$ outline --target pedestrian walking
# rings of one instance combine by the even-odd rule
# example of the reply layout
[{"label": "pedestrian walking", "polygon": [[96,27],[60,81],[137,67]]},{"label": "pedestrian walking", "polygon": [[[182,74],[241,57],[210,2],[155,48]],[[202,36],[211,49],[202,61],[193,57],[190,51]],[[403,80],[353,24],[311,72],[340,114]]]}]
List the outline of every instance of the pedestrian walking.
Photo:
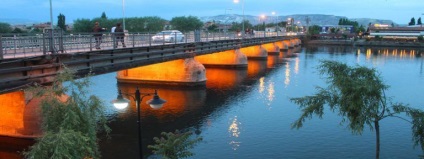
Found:
[{"label": "pedestrian walking", "polygon": [[124,40],[125,34],[123,28],[121,27],[121,23],[117,23],[115,30],[115,34],[116,38],[115,48],[117,48],[120,41],[122,43],[122,47],[126,47]]},{"label": "pedestrian walking", "polygon": [[95,22],[95,26],[93,28],[93,33],[94,31],[93,37],[94,35],[96,46],[95,44],[96,49],[100,49],[100,45],[102,41],[102,33],[100,32],[106,31],[106,28],[101,28],[98,22]]}]

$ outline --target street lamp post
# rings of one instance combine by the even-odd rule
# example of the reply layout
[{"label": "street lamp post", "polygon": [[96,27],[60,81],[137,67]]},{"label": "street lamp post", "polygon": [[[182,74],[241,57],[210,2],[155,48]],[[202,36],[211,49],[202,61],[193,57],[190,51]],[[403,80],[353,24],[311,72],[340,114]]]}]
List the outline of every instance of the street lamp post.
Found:
[{"label": "street lamp post", "polygon": [[[242,32],[241,36],[242,34],[242,40],[244,38],[245,32],[245,27],[244,23],[245,19],[244,8],[244,1],[246,0],[243,0],[242,5],[242,17],[243,15],[242,22]],[[234,0],[234,3],[239,3],[239,0]]]},{"label": "street lamp post", "polygon": [[264,33],[263,31],[264,37],[266,37],[266,31],[265,20],[266,16],[264,14],[262,15],[261,16],[262,21],[263,19],[263,23],[264,31],[263,29]]},{"label": "street lamp post", "polygon": [[274,17],[275,31],[277,31],[277,26],[276,19],[278,18],[275,17],[276,13],[276,12],[273,11],[272,14],[273,18]]},{"label": "street lamp post", "polygon": [[122,5],[123,19],[123,29],[125,33],[125,0],[122,0]]},{"label": "street lamp post", "polygon": [[[227,25],[228,21],[225,21],[224,28],[224,33],[226,33],[228,29],[227,27],[228,23]],[[232,10],[230,7],[229,9],[225,9],[225,11],[224,15],[227,15],[227,10],[231,11]]]},{"label": "street lamp post", "polygon": [[53,15],[52,10],[52,0],[50,0],[50,22],[51,24],[50,25],[53,32],[53,17],[52,13]]},{"label": "street lamp post", "polygon": [[288,18],[286,25],[286,33],[288,30],[291,30],[291,28],[289,29],[289,25],[291,27],[291,18]]},{"label": "street lamp post", "polygon": [[[158,97],[157,90],[156,89],[154,93],[143,93],[139,91],[138,87],[137,87],[133,97],[131,94],[124,94],[134,99],[136,103],[138,118],[137,117],[138,131],[138,135],[139,153],[139,157],[140,159],[143,157],[142,152],[142,143],[140,115],[142,113],[140,112],[141,102],[144,97],[153,95],[153,99],[148,100],[146,103],[150,105],[152,109],[160,109],[166,101]],[[114,106],[118,109],[123,109],[127,107],[130,101],[124,98],[123,97],[121,91],[119,90],[118,96],[116,100],[113,101]]]}]

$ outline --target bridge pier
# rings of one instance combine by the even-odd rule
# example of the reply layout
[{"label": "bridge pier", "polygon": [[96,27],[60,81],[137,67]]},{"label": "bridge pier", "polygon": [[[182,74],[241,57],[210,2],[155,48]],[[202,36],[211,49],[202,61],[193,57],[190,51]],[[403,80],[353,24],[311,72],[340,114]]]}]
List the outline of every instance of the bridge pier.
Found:
[{"label": "bridge pier", "polygon": [[195,59],[201,63],[206,67],[230,68],[247,68],[247,57],[246,55],[242,53],[240,49],[235,49],[237,50],[231,50],[219,52],[212,54],[202,55],[194,57]]},{"label": "bridge pier", "polygon": [[256,46],[252,46],[243,48],[240,48],[240,51],[247,56],[248,59],[253,59],[266,60],[268,55],[268,54],[265,48],[264,48],[260,45]]},{"label": "bridge pier", "polygon": [[144,66],[139,67],[120,71],[117,72],[117,78],[118,82],[123,83],[138,83],[158,85],[158,84],[163,85],[191,86],[206,86],[206,71],[204,66],[193,58],[182,59],[176,60]]},{"label": "bridge pier", "polygon": [[41,123],[41,116],[40,99],[33,99],[29,100],[29,94],[23,91],[17,91],[4,94],[0,94],[0,136],[5,136],[21,138],[34,138],[42,136]]},{"label": "bridge pier", "polygon": [[295,47],[295,43],[294,43],[293,39],[290,39],[288,43],[289,43],[289,49],[293,49]]},{"label": "bridge pier", "polygon": [[279,46],[280,50],[281,51],[285,52],[288,51],[289,47],[288,49],[288,44],[287,44],[283,41],[279,41],[281,42],[277,42],[275,43]]},{"label": "bridge pier", "polygon": [[268,44],[263,44],[261,45],[265,48],[268,53],[268,54],[273,55],[278,55],[280,53],[280,49],[277,44],[273,43],[266,43]]}]

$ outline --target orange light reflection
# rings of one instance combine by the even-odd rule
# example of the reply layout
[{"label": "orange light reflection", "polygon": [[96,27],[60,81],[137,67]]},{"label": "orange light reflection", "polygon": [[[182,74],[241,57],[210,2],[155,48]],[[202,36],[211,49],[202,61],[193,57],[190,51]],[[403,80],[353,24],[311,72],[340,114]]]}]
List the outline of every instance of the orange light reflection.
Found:
[{"label": "orange light reflection", "polygon": [[[146,102],[152,98],[152,96],[147,96],[142,99],[141,106],[141,112],[142,118],[150,116],[154,116],[160,121],[172,119],[170,116],[182,116],[184,113],[196,111],[196,110],[201,108],[205,101],[206,97],[206,89],[181,89],[173,88],[153,87],[145,86],[139,88],[141,92],[150,93],[154,92],[154,90],[157,90],[159,97],[167,101],[162,108],[156,110],[151,108]],[[124,93],[130,94],[123,96],[131,101],[129,107],[136,113],[136,104],[133,98],[128,95],[134,95],[136,88],[141,85],[131,84],[118,84],[118,88]],[[122,113],[124,114],[131,115],[128,113]]]},{"label": "orange light reflection", "polygon": [[207,88],[212,88],[225,89],[232,88],[236,86],[244,80],[247,76],[247,70],[233,69],[227,69],[213,68],[209,68],[208,67],[206,76],[208,80],[207,80],[206,84]]}]

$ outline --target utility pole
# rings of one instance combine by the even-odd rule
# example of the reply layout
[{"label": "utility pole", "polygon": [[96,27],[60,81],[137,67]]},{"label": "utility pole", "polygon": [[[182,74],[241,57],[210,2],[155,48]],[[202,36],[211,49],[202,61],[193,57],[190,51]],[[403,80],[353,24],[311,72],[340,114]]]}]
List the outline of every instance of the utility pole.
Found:
[{"label": "utility pole", "polygon": [[310,31],[309,30],[309,27],[310,19],[307,15],[306,18],[306,26],[307,24],[306,32]]}]

